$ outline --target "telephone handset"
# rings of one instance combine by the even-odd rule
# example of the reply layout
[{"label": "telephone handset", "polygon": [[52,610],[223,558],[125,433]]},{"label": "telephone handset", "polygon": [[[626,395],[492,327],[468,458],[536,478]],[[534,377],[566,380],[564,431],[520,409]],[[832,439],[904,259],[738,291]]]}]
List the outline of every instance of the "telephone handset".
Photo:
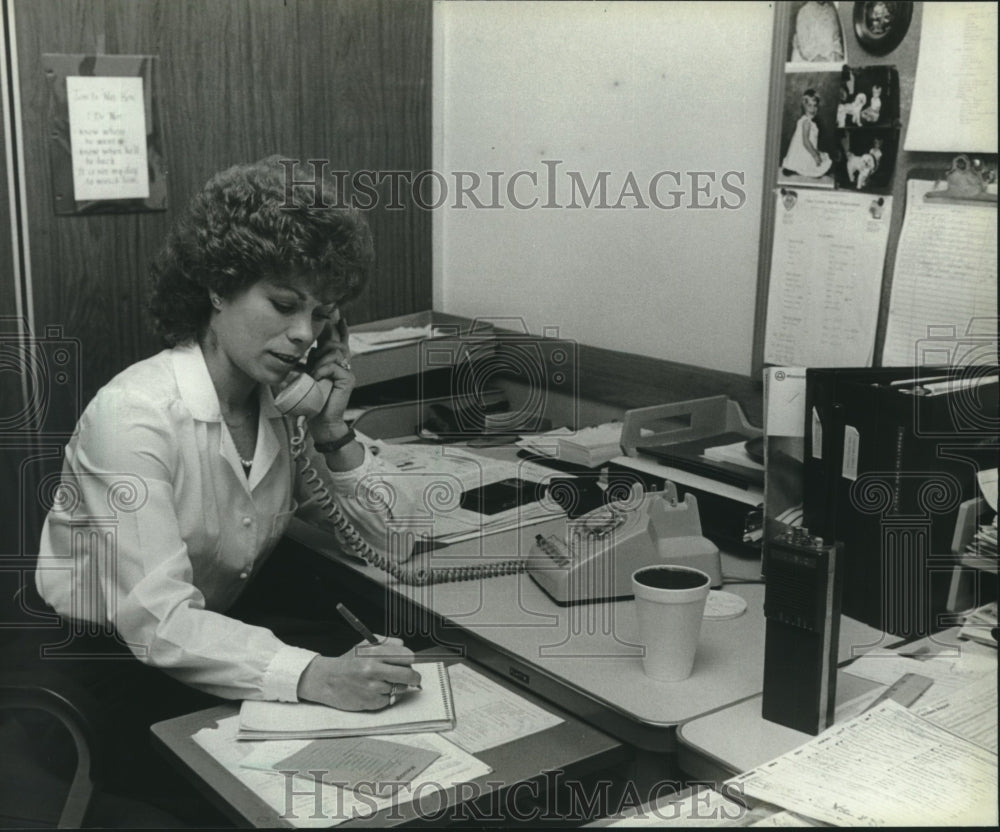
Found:
[{"label": "telephone handset", "polygon": [[283,415],[313,417],[322,411],[333,388],[332,380],[324,379],[317,381],[305,372],[297,374],[287,386],[281,390],[275,398],[275,406]]},{"label": "telephone handset", "polygon": [[641,485],[635,484],[625,499],[612,502],[574,520],[567,521],[565,537],[537,535],[528,560],[528,574],[553,600],[562,605],[606,599],[624,599],[632,596],[631,573],[643,566],[665,563],[695,567],[709,574],[712,587],[722,584],[720,555],[717,547],[702,536],[696,498],[689,494],[678,504],[675,484],[667,481],[664,491],[644,494]]},{"label": "telephone handset", "polygon": [[332,390],[332,382],[325,379],[317,381],[304,372],[293,379],[275,398],[275,407],[284,415],[297,417],[296,429],[291,441],[291,451],[306,484],[313,492],[321,509],[350,549],[365,561],[387,572],[402,583],[419,585],[467,580],[517,573],[524,570],[526,564],[520,559],[494,562],[487,565],[467,566],[433,567],[417,562],[397,563],[374,548],[360,535],[343,513],[305,452],[306,420],[321,412]]}]

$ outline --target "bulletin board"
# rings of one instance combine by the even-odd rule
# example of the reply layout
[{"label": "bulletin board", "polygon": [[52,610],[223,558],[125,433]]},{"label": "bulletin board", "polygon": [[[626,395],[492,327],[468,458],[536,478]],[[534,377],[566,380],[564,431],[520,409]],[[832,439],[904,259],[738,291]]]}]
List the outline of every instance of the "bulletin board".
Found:
[{"label": "bulletin board", "polygon": [[[759,379],[765,365],[823,366],[810,360],[775,361],[783,346],[774,342],[775,322],[782,313],[788,340],[786,355],[797,355],[807,341],[819,344],[839,338],[840,366],[880,365],[885,345],[893,278],[906,211],[908,183],[915,175],[946,183],[957,164],[972,165],[996,189],[997,155],[962,146],[918,151],[904,149],[914,96],[926,3],[802,2],[776,3],[770,82],[753,360],[753,376]],[[822,286],[821,302],[829,304],[826,333],[806,308],[779,308],[775,298],[788,286],[773,284],[773,276],[790,273],[779,258],[789,259],[789,251],[801,259],[801,270],[792,278]],[[794,217],[821,217],[827,232],[788,243]],[[828,265],[839,257],[841,269],[835,275]],[[851,343],[866,346],[850,353]]]},{"label": "bulletin board", "polygon": [[53,206],[56,215],[165,211],[167,204],[166,172],[163,138],[154,83],[155,56],[144,55],[66,54],[42,54],[42,66],[48,90],[47,142],[51,169]]}]

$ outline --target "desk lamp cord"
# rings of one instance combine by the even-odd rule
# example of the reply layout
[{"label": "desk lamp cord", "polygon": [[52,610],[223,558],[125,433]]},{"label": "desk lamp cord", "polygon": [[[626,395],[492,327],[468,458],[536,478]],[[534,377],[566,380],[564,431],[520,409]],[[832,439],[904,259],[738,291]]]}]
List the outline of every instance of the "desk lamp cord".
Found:
[{"label": "desk lamp cord", "polygon": [[527,564],[521,559],[504,560],[485,565],[442,567],[419,566],[415,564],[401,564],[394,561],[371,546],[350,523],[325,485],[317,469],[311,464],[305,449],[305,418],[300,416],[296,421],[296,426],[291,441],[291,452],[307,486],[311,489],[320,507],[342,540],[355,553],[368,563],[386,572],[401,583],[412,585],[453,582],[520,573],[525,570]]}]

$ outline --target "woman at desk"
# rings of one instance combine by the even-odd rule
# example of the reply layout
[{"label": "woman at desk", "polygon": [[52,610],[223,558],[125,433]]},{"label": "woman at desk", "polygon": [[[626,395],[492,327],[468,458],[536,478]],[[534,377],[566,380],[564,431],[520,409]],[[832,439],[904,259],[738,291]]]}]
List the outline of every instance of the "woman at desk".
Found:
[{"label": "woman at desk", "polygon": [[[305,452],[352,526],[376,547],[385,541],[387,521],[406,512],[407,495],[393,492],[394,508],[380,498],[393,474],[343,422],[353,384],[342,304],[361,292],[373,254],[370,231],[358,210],[317,206],[317,184],[286,186],[286,169],[274,157],[254,164],[233,167],[213,177],[187,207],[153,266],[152,316],[170,348],[128,368],[101,389],[85,411],[66,450],[60,488],[43,529],[35,584],[42,600],[65,620],[74,642],[68,649],[123,660],[61,663],[91,689],[110,697],[117,726],[145,744],[150,722],[193,709],[183,686],[223,699],[308,700],[348,710],[377,709],[393,703],[394,692],[419,683],[411,652],[397,638],[330,656],[284,643],[270,630],[227,615],[284,532],[299,500],[316,499],[292,453],[296,421],[277,410],[274,395],[308,354],[308,374],[332,381],[332,392],[310,420]],[[109,505],[115,513],[114,541],[101,539]],[[321,192],[328,205],[337,187],[328,179]]]}]

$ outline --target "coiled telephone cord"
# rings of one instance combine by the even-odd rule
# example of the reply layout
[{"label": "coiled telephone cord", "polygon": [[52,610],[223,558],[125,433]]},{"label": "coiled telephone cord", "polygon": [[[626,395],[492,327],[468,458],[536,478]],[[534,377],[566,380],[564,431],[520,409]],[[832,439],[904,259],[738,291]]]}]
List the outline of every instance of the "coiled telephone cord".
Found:
[{"label": "coiled telephone cord", "polygon": [[454,582],[522,573],[526,567],[525,561],[518,559],[499,561],[489,564],[446,567],[432,567],[397,563],[371,546],[350,523],[324,484],[320,474],[311,463],[305,450],[305,417],[299,417],[291,441],[291,451],[306,485],[312,490],[320,507],[343,541],[364,561],[384,571],[401,583],[409,585],[421,585]]}]

